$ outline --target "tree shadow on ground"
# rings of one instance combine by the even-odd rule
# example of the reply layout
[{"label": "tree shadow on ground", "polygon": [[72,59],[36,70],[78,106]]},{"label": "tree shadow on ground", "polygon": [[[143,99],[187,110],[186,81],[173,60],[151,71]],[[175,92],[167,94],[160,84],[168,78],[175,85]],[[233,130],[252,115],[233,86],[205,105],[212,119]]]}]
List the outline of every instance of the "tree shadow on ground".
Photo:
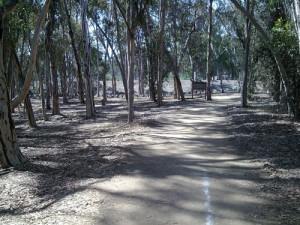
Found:
[{"label": "tree shadow on ground", "polygon": [[[31,158],[31,162],[26,165],[25,170],[30,176],[34,177],[35,182],[27,184],[27,188],[34,190],[35,196],[40,200],[28,205],[19,204],[10,209],[0,209],[0,215],[10,214],[14,216],[43,211],[71,195],[92,188],[90,183],[104,181],[116,175],[121,175],[125,176],[138,175],[152,178],[158,182],[167,178],[177,176],[188,176],[197,180],[205,175],[212,179],[225,180],[231,180],[264,183],[271,180],[259,173],[260,168],[248,168],[238,167],[233,163],[246,161],[250,158],[242,154],[234,159],[207,160],[203,159],[192,159],[184,155],[157,156],[140,154],[136,149],[148,149],[148,145],[135,144],[133,139],[137,139],[140,132],[137,128],[143,127],[164,130],[166,126],[176,126],[184,124],[184,120],[190,119],[191,114],[198,115],[198,111],[189,111],[186,116],[182,112],[181,121],[172,120],[168,118],[159,121],[155,116],[162,114],[167,115],[179,110],[201,104],[201,109],[206,110],[212,107],[214,103],[208,103],[202,99],[196,99],[186,102],[166,102],[164,106],[159,108],[152,102],[137,102],[135,106],[136,116],[136,121],[134,125],[125,124],[127,118],[126,105],[117,103],[103,107],[98,113],[99,118],[84,120],[82,116],[74,121],[60,121],[34,130],[18,129],[20,144],[24,152]],[[219,147],[222,153],[210,150],[215,146],[211,144],[226,141],[222,139],[218,140],[207,138],[202,139],[190,137],[188,133],[182,133],[183,137],[178,137],[184,146],[200,140],[208,148],[202,149],[203,153],[210,154],[216,157],[220,154],[227,153],[231,154],[236,150]],[[137,202],[143,202],[147,201],[159,207],[166,206],[192,214],[200,212],[180,206],[176,203],[172,203],[154,200],[146,197],[137,196],[133,193],[129,196],[124,194],[102,189],[97,191],[124,198],[136,198]],[[203,127],[208,130],[226,130],[226,126],[212,121],[198,121],[188,125],[195,132]],[[226,205],[234,210],[244,212],[247,208],[246,203]],[[206,112],[225,117],[223,111],[227,108],[227,104],[215,110]],[[166,194],[166,190],[153,186],[152,191],[160,195]],[[261,203],[253,204],[253,208],[270,207]],[[165,137],[165,145],[172,143],[172,139]],[[198,150],[190,150],[188,154],[199,154]],[[211,166],[216,163],[224,163],[228,166]],[[211,172],[206,172],[201,168],[212,168]],[[109,125],[99,126],[103,121],[107,121]],[[93,180],[88,184],[84,184],[88,180]],[[253,193],[257,190],[246,190]],[[72,112],[66,112],[63,114],[72,114]],[[73,204],[82,204],[78,201]],[[280,180],[285,183],[285,178]],[[186,185],[182,183],[177,185]],[[178,194],[175,190],[174,194]]]}]

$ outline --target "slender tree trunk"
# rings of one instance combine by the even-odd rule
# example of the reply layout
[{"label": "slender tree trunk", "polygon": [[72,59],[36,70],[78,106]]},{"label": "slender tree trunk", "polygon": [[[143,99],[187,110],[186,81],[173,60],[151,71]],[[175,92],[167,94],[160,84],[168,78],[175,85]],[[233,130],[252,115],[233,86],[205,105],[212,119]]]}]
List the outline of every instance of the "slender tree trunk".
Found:
[{"label": "slender tree trunk", "polygon": [[160,14],[159,18],[160,22],[160,29],[159,38],[158,45],[159,43],[158,62],[158,70],[157,89],[157,102],[158,106],[161,106],[163,102],[162,100],[163,98],[163,90],[162,86],[163,80],[163,62],[164,44],[164,40],[165,20],[165,15],[167,0],[160,0]]},{"label": "slender tree trunk", "polygon": [[105,53],[105,58],[103,68],[104,66],[103,71],[103,99],[106,104],[107,100],[107,53]]},{"label": "slender tree trunk", "polygon": [[[244,78],[242,96],[242,107],[247,107],[248,105],[247,101],[248,97],[248,89],[249,71],[249,54],[250,50],[251,34],[251,26],[252,26],[250,21],[247,17],[246,22],[246,31],[245,46],[245,50],[244,69]],[[246,3],[247,10],[249,13],[250,9],[250,0],[247,0]],[[253,9],[252,7],[252,13],[250,14],[253,14]]]},{"label": "slender tree trunk", "polygon": [[[121,34],[119,20],[117,14],[116,6],[114,3],[114,18],[116,25],[116,33],[118,46],[120,53],[120,63],[118,63],[119,65],[122,78],[122,80],[124,88],[126,100],[128,103],[128,94],[129,96],[128,89],[128,83],[126,69],[127,68],[125,64],[126,60],[124,59],[125,57],[125,53],[124,55],[123,49],[121,45]],[[117,60],[117,57],[116,58]]]},{"label": "slender tree trunk", "polygon": [[40,35],[40,29],[43,23],[45,18],[48,11],[49,6],[51,2],[51,0],[46,0],[46,1],[39,15],[35,25],[35,29],[33,37],[31,43],[31,50],[29,63],[24,83],[20,93],[12,100],[11,106],[12,108],[16,108],[25,98],[30,88],[30,85],[32,80],[34,67],[36,66],[36,58],[38,46],[38,43]]},{"label": "slender tree trunk", "polygon": [[173,77],[174,91],[173,95],[174,99],[178,99],[179,94],[178,93],[178,87],[176,78],[175,73]]},{"label": "slender tree trunk", "polygon": [[66,55],[64,52],[63,61],[61,67],[61,89],[63,97],[63,104],[68,104],[67,87],[67,76],[66,59]]},{"label": "slender tree trunk", "polygon": [[142,74],[143,70],[142,65],[142,53],[140,39],[138,42],[138,51],[137,49],[138,55],[138,61],[137,65],[138,75],[138,85],[139,95],[143,95],[142,90],[143,89]]},{"label": "slender tree trunk", "polygon": [[134,62],[135,44],[135,29],[131,29],[133,30],[130,30],[130,34],[129,44],[130,42],[129,49],[129,65],[128,72],[129,70],[128,83],[128,121],[129,123],[133,122],[134,118]]},{"label": "slender tree trunk", "polygon": [[47,27],[47,36],[46,34],[47,42],[47,50],[49,55],[51,66],[52,89],[52,114],[54,115],[58,115],[60,114],[59,101],[58,88],[57,69],[56,61],[55,50],[54,42],[52,37],[53,31],[53,22],[51,18],[50,21]]},{"label": "slender tree trunk", "polygon": [[[50,67],[50,60],[48,50],[46,50],[45,53],[45,71],[46,87],[46,109],[50,110],[51,108],[51,84]],[[46,42],[46,47],[47,45],[47,40]]]},{"label": "slender tree trunk", "polygon": [[114,65],[114,59],[113,61],[114,56],[111,56],[110,61],[110,66],[112,78],[112,89],[113,95],[116,95],[117,93],[116,79]]},{"label": "slender tree trunk", "polygon": [[153,66],[152,53],[148,52],[151,51],[148,47],[147,51],[148,53],[147,65],[148,69],[149,83],[149,97],[151,101],[156,102],[155,92],[154,77],[154,70]]},{"label": "slender tree trunk", "polygon": [[96,74],[97,78],[96,79],[97,85],[97,97],[100,97],[100,82],[99,84],[100,80],[99,82],[100,74],[100,65],[99,60],[100,56],[100,51],[99,46],[98,39],[96,39],[97,47],[97,53],[99,53],[99,54],[96,55],[96,65],[97,67],[96,72],[97,76]]},{"label": "slender tree trunk", "polygon": [[86,117],[89,118],[93,117],[95,114],[93,91],[93,86],[91,76],[91,72],[90,65],[91,67],[90,60],[90,51],[89,34],[87,22],[87,8],[88,2],[85,0],[81,0],[81,16],[82,34],[82,38],[84,49],[84,72],[86,80]]},{"label": "slender tree trunk", "polygon": [[208,36],[207,53],[207,72],[206,76],[207,82],[207,86],[206,90],[207,94],[207,100],[212,100],[211,92],[210,88],[212,72],[211,63],[211,48],[212,24],[212,8],[213,0],[210,0],[209,9],[209,19],[208,32]]},{"label": "slender tree trunk", "polygon": [[39,63],[37,61],[36,67],[39,79],[40,87],[40,92],[42,107],[42,109],[44,121],[48,121],[49,120],[46,112],[45,101],[44,91],[44,87],[43,80],[44,82],[44,77],[43,73],[45,72],[41,72]]},{"label": "slender tree trunk", "polygon": [[[32,106],[31,102],[30,97],[28,92],[24,100],[24,102],[28,118],[28,122],[29,126],[33,127],[37,127],[36,121],[34,117],[34,113],[32,107]],[[23,73],[22,72],[21,66],[19,60],[15,51],[14,50],[12,59],[14,66],[14,67],[18,76],[19,81],[19,85],[22,87],[23,86],[25,81],[25,77]]]},{"label": "slender tree trunk", "polygon": [[67,18],[68,26],[69,30],[69,34],[71,41],[71,43],[75,58],[77,69],[77,76],[78,92],[79,100],[81,104],[84,104],[84,85],[81,68],[81,61],[75,41],[74,34],[71,22],[71,17],[68,9],[67,6],[66,0],[62,0],[64,1],[64,5]]},{"label": "slender tree trunk", "polygon": [[277,65],[278,69],[280,73],[283,84],[285,91],[283,91],[284,96],[282,97],[287,98],[287,100],[289,108],[294,108],[293,101],[293,90],[291,82],[288,76],[284,67],[280,56],[276,51],[273,46],[269,36],[268,35],[251,14],[241,6],[237,0],[230,0],[236,7],[236,8],[244,14],[249,19],[260,35],[272,53]]}]

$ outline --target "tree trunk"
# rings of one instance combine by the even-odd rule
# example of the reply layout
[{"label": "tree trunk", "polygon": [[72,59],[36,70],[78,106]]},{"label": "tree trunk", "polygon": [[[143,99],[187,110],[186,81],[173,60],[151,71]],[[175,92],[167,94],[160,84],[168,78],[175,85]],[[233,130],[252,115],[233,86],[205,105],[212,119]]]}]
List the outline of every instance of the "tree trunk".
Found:
[{"label": "tree trunk", "polygon": [[18,145],[15,129],[14,123],[12,117],[11,109],[9,92],[9,88],[7,85],[7,79],[5,75],[3,53],[3,31],[4,19],[6,15],[15,9],[16,5],[12,5],[8,6],[5,5],[0,7],[0,166],[3,168],[7,168],[12,166],[17,167],[21,167],[26,160],[25,156],[22,154]]},{"label": "tree trunk", "polygon": [[68,104],[67,87],[67,76],[66,59],[66,55],[64,52],[63,61],[61,67],[61,89],[63,97],[63,104]]},{"label": "tree trunk", "polygon": [[[117,14],[116,6],[114,3],[114,18],[116,25],[116,31],[117,41],[120,53],[119,52],[120,58],[119,63],[118,63],[120,70],[122,78],[122,80],[124,88],[126,100],[128,103],[128,81],[126,75],[126,67],[124,58],[125,58],[121,45],[121,34],[119,20]],[[118,59],[115,54],[116,60]]]},{"label": "tree trunk", "polygon": [[104,67],[103,70],[103,99],[106,104],[107,101],[107,58],[106,60],[107,56],[105,56],[104,66],[102,67]]},{"label": "tree trunk", "polygon": [[285,69],[284,67],[280,56],[276,51],[272,45],[270,38],[266,32],[264,30],[258,23],[251,14],[240,5],[237,0],[230,0],[236,7],[236,8],[244,14],[249,19],[260,35],[265,42],[272,53],[275,60],[282,79],[283,85],[285,87],[285,91],[283,92],[284,96],[284,98],[287,98],[288,104],[289,107],[293,109],[294,108],[293,101],[293,90],[292,86]]},{"label": "tree trunk", "polygon": [[152,54],[150,53],[150,49],[147,48],[148,55],[147,64],[148,69],[149,83],[149,96],[151,101],[156,102],[155,92],[154,75],[154,70],[153,65]]},{"label": "tree trunk", "polygon": [[67,6],[66,0],[64,0],[64,5],[67,18],[67,21],[69,30],[69,34],[71,41],[71,43],[75,59],[77,68],[77,76],[78,92],[79,100],[81,104],[84,104],[84,85],[82,75],[81,66],[81,62],[77,47],[76,46],[73,29],[72,26],[71,21],[71,17],[68,9]]},{"label": "tree trunk", "polygon": [[128,81],[128,123],[129,123],[133,122],[134,118],[134,62],[135,44],[135,30],[133,27],[133,29],[128,32],[130,32],[129,35],[130,36],[129,43],[129,65],[128,72],[129,70]]},{"label": "tree trunk", "polygon": [[163,93],[162,82],[163,84],[163,64],[164,40],[165,20],[165,15],[167,0],[160,0],[160,15],[159,13],[160,27],[159,39],[158,46],[159,44],[158,61],[158,70],[157,89],[157,102],[158,106],[161,106],[162,105]]},{"label": "tree trunk", "polygon": [[[46,33],[47,44],[46,48],[49,55],[51,66],[52,89],[52,114],[54,115],[58,115],[60,114],[59,101],[58,88],[57,69],[56,58],[55,47],[52,35],[53,35],[53,22],[54,12],[52,7],[51,11],[51,15],[52,14],[49,22],[48,23]],[[50,6],[53,7],[53,6],[54,5]]]},{"label": "tree trunk", "polygon": [[112,78],[112,89],[113,95],[116,95],[117,93],[116,79],[114,66],[114,62],[113,60],[114,56],[111,56],[110,61],[110,66]]},{"label": "tree trunk", "polygon": [[[248,87],[249,67],[248,69],[249,61],[250,43],[251,41],[251,26],[252,26],[250,21],[247,17],[246,22],[246,28],[245,47],[245,52],[244,71],[244,78],[242,96],[242,107],[246,107],[248,106],[247,102],[248,96]],[[246,3],[248,13],[250,10],[250,0],[247,0]],[[253,9],[252,7],[252,13],[250,14],[253,14]],[[253,7],[253,4],[252,5]]]},{"label": "tree trunk", "polygon": [[139,91],[139,95],[143,96],[144,94],[144,84],[143,80],[144,80],[143,72],[144,72],[143,68],[143,64],[142,49],[141,42],[139,39],[138,43],[138,47],[139,45],[138,50],[138,77]]},{"label": "tree trunk", "polygon": [[213,0],[210,0],[209,9],[209,17],[208,32],[208,36],[207,53],[207,75],[206,73],[207,85],[206,89],[207,95],[207,100],[212,100],[211,92],[210,88],[212,72],[211,61],[211,48],[212,24],[212,10]]},{"label": "tree trunk", "polygon": [[90,51],[89,34],[87,20],[86,21],[87,16],[87,14],[86,16],[88,3],[86,0],[81,0],[81,16],[82,34],[82,38],[84,49],[84,73],[86,80],[86,118],[90,118],[94,116],[95,114],[94,102],[93,87],[91,76],[91,72],[90,67],[91,66],[90,61]]},{"label": "tree trunk", "polygon": [[[28,118],[28,123],[30,127],[37,127],[36,121],[34,117],[34,113],[32,107],[32,106],[31,102],[30,97],[28,92],[24,100],[24,102]],[[19,85],[22,87],[24,85],[25,77],[23,73],[22,72],[21,66],[19,60],[15,51],[13,51],[12,55],[13,53],[12,61],[14,65],[14,67],[18,76],[19,81]]]},{"label": "tree trunk", "polygon": [[44,83],[43,85],[44,78],[43,74],[40,70],[40,67],[38,62],[37,61],[36,67],[39,79],[40,87],[40,92],[42,107],[42,109],[44,121],[48,121],[49,120],[46,112],[45,104],[44,87]]},{"label": "tree trunk", "polygon": [[38,17],[37,21],[36,21],[34,33],[31,43],[31,50],[29,63],[24,83],[20,93],[12,100],[11,106],[12,108],[16,108],[25,98],[30,88],[31,83],[33,75],[33,70],[36,64],[36,58],[38,46],[38,43],[40,35],[40,29],[47,13],[51,0],[46,0],[41,12]]},{"label": "tree trunk", "polygon": [[[46,109],[50,110],[51,108],[51,84],[50,67],[50,61],[49,54],[46,48],[45,55],[45,71],[46,87]],[[45,42],[45,43],[47,47],[47,39]]]}]

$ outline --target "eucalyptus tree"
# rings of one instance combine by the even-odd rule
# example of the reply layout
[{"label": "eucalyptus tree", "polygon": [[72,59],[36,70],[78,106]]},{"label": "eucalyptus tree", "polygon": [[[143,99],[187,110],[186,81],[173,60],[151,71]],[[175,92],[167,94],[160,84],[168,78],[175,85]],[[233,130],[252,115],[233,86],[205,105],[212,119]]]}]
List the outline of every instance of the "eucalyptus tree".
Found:
[{"label": "eucalyptus tree", "polygon": [[163,70],[162,72],[163,66],[163,60],[164,44],[163,39],[164,41],[165,22],[166,8],[167,4],[167,0],[160,0],[160,11],[159,13],[160,29],[158,44],[159,46],[158,63],[157,90],[157,100],[158,106],[161,106],[162,104],[163,92],[162,88],[163,78]]},{"label": "eucalyptus tree", "polygon": [[72,25],[72,21],[73,21],[71,14],[72,10],[71,9],[73,8],[68,9],[68,5],[66,1],[67,0],[63,0],[64,7],[65,11],[65,14],[68,26],[69,34],[71,41],[71,43],[75,59],[77,68],[78,94],[80,103],[83,104],[84,104],[84,84],[82,74],[82,69],[81,60],[78,48],[76,42],[74,33],[74,29]]},{"label": "eucalyptus tree", "polygon": [[[299,78],[297,71],[295,76],[290,77],[287,72],[287,68],[288,64],[284,65],[282,58],[279,53],[280,47],[279,43],[275,43],[275,40],[267,33],[257,21],[246,9],[241,6],[239,2],[235,0],[230,0],[237,8],[239,10],[249,19],[260,35],[273,56],[280,74],[283,89],[281,93],[282,94],[282,98],[286,103],[288,107],[289,112],[293,114],[296,118],[300,118],[299,97],[299,90],[298,86]],[[287,32],[281,33],[282,29],[281,28],[276,31],[280,31],[280,34],[285,34]],[[293,36],[287,35],[289,39]]]},{"label": "eucalyptus tree", "polygon": [[[246,32],[244,44],[245,48],[244,65],[244,78],[242,96],[242,107],[246,107],[248,106],[247,102],[248,94],[248,88],[249,68],[249,57],[251,38],[251,34],[252,24],[249,18],[246,18],[246,23],[245,28]],[[246,0],[246,9],[253,17],[254,11],[254,4],[255,4],[254,0]]]},{"label": "eucalyptus tree", "polygon": [[211,49],[212,31],[212,26],[213,8],[213,0],[209,0],[209,10],[208,8],[209,16],[208,29],[207,36],[208,34],[207,51],[207,70],[206,75],[207,83],[206,90],[207,96],[207,100],[212,100],[211,91],[211,86],[210,88],[212,74],[211,57],[212,47]]},{"label": "eucalyptus tree", "polygon": [[50,63],[51,67],[52,95],[52,115],[56,115],[60,114],[59,97],[58,90],[58,76],[57,57],[57,49],[58,51],[57,45],[58,43],[56,39],[55,41],[55,35],[58,29],[58,22],[56,18],[58,12],[59,4],[58,6],[58,1],[52,1],[49,11],[48,20],[46,28],[46,46],[47,52],[49,55]]},{"label": "eucalyptus tree", "polygon": [[135,46],[136,30],[138,26],[139,26],[147,8],[151,1],[150,0],[142,1],[140,0],[126,1],[126,3],[121,4],[119,0],[114,0],[119,10],[126,25],[127,29],[127,42],[128,46],[127,53],[128,77],[127,81],[128,85],[128,123],[133,122],[134,118],[134,75],[135,53]]},{"label": "eucalyptus tree", "polygon": [[[19,8],[14,12],[14,16],[10,16],[6,21],[4,28],[5,38],[4,42],[5,54],[4,58],[6,66],[8,82],[7,84],[11,90],[17,90],[11,92],[11,98],[15,98],[16,91],[24,85],[25,77],[23,68],[26,68],[28,65],[28,57],[25,56],[30,48],[31,40],[30,41],[32,28],[34,30],[34,25],[28,18],[34,16],[36,11],[38,7],[32,4],[27,3],[21,3]],[[37,127],[29,95],[27,92],[24,102],[24,106],[26,109],[26,114],[27,112],[29,126],[33,127]],[[23,10],[22,7],[25,4],[27,5],[27,11]],[[17,52],[21,52],[19,58]],[[22,45],[21,50],[19,47],[20,43]],[[20,20],[15,17],[23,18]],[[22,64],[20,61],[21,58]],[[14,110],[14,108],[11,109]]]},{"label": "eucalyptus tree", "polygon": [[14,123],[12,117],[11,109],[13,105],[17,105],[24,100],[29,90],[30,85],[34,66],[35,66],[37,49],[40,31],[41,26],[47,13],[51,0],[47,0],[44,5],[37,19],[34,33],[31,46],[30,60],[25,79],[24,84],[19,94],[13,103],[11,105],[10,102],[9,88],[7,85],[5,73],[4,69],[3,52],[3,43],[4,35],[3,31],[4,25],[8,15],[12,13],[16,8],[18,1],[12,1],[7,1],[4,5],[1,1],[0,10],[0,78],[0,94],[1,98],[0,103],[0,166],[4,168],[12,166],[17,167],[22,167],[23,163],[26,161],[26,157],[21,153],[18,143],[16,135]]},{"label": "eucalyptus tree", "polygon": [[93,91],[93,86],[91,70],[91,57],[90,44],[90,40],[88,26],[87,15],[88,5],[88,1],[86,0],[81,0],[80,4],[81,6],[81,17],[82,35],[82,39],[84,51],[84,55],[83,59],[84,65],[84,73],[86,81],[86,93],[85,91],[86,97],[86,117],[89,118],[93,117],[95,114],[94,96]]},{"label": "eucalyptus tree", "polygon": [[165,53],[171,65],[172,71],[174,75],[174,89],[178,91],[178,96],[176,92],[174,96],[183,101],[185,101],[185,97],[183,91],[181,83],[180,75],[180,71],[182,64],[184,58],[188,49],[188,45],[194,32],[196,31],[196,23],[199,17],[198,1],[170,1],[170,10],[168,11],[168,15],[165,22],[169,25],[166,28],[166,35],[169,39],[167,44],[165,46]]},{"label": "eucalyptus tree", "polygon": [[[126,62],[125,57],[126,59],[126,48],[125,50],[126,42],[126,36],[121,34],[125,32],[122,29],[125,24],[122,20],[118,9],[114,1],[112,0],[110,2],[110,6],[108,7],[101,4],[95,5],[91,17],[96,27],[95,30],[95,35],[97,36],[97,40],[101,40],[102,45],[108,46],[112,53],[111,60],[111,68],[113,65],[114,58],[121,74],[126,100],[128,101],[127,75]],[[110,71],[114,71],[113,67]],[[114,85],[115,83],[115,77],[114,79]]]}]

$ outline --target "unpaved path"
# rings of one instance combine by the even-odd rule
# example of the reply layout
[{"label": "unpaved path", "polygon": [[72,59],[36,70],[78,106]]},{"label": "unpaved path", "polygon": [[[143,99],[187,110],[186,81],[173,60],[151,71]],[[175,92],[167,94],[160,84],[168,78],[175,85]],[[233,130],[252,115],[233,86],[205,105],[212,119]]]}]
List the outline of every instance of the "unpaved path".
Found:
[{"label": "unpaved path", "polygon": [[[42,208],[27,218],[26,214],[16,216],[12,215],[4,220],[6,224],[57,224],[112,225],[116,224],[129,225],[159,225],[164,224],[199,225],[221,225],[280,224],[272,219],[272,212],[267,211],[270,203],[259,197],[257,184],[267,178],[256,172],[260,167],[251,161],[235,154],[236,150],[226,134],[227,124],[226,109],[238,99],[227,95],[216,97],[213,102],[199,101],[194,104],[187,104],[185,109],[174,111],[170,114],[162,115],[159,119],[143,124],[149,126],[149,132],[135,136],[134,144],[130,149],[131,158],[119,168],[119,173],[111,178],[98,178],[82,180],[80,184],[81,188],[74,190],[74,193],[64,197],[54,204],[50,203],[47,207],[55,208],[54,214],[48,213]],[[75,207],[71,204],[73,198],[80,204]],[[10,219],[14,218],[13,223],[8,223]],[[65,206],[70,202],[70,207]]]},{"label": "unpaved path", "polygon": [[125,166],[123,175],[118,176],[107,182],[94,184],[93,189],[106,193],[104,201],[108,201],[112,204],[101,207],[95,216],[94,224],[150,224],[172,224],[193,225],[200,224],[207,225],[222,224],[226,225],[243,224],[276,224],[276,222],[269,219],[271,215],[266,215],[268,203],[255,194],[257,189],[256,183],[263,180],[263,177],[256,177],[256,165],[234,154],[234,149],[225,133],[226,125],[226,108],[235,101],[230,97],[223,96],[210,103],[206,102],[189,106],[185,109],[171,115],[166,115],[151,124],[151,132],[139,137],[138,142],[132,149],[135,159],[131,165]]}]

